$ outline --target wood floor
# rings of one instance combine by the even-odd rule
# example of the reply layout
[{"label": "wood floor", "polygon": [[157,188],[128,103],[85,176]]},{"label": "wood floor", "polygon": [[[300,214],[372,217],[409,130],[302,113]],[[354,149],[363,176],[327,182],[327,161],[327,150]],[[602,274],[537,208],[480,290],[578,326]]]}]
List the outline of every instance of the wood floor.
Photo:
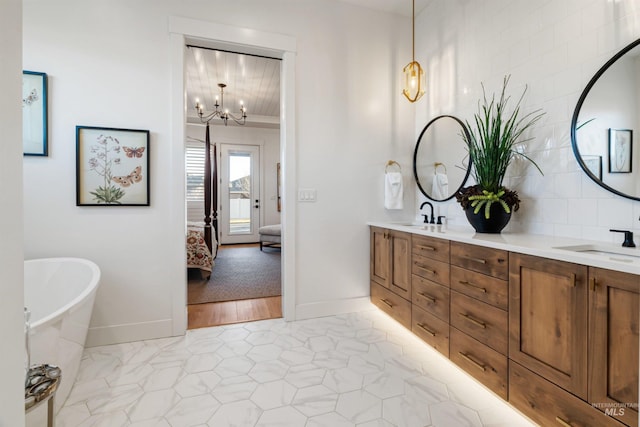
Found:
[{"label": "wood floor", "polygon": [[235,323],[269,319],[282,317],[281,303],[281,296],[255,299],[188,305],[188,329],[193,329]]},{"label": "wood floor", "polygon": [[[236,323],[270,319],[282,317],[282,300],[280,295],[275,297],[271,297],[233,301],[188,305],[188,329],[192,329]],[[218,251],[224,250],[231,247],[259,247],[259,244],[246,244],[224,245],[220,246]]]}]

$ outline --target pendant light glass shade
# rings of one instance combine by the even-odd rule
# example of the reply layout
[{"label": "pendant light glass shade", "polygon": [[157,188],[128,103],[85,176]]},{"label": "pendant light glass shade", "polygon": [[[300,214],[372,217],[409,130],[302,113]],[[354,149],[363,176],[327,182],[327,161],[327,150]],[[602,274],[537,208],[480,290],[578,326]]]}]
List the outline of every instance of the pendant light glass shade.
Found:
[{"label": "pendant light glass shade", "polygon": [[419,63],[415,59],[415,0],[412,0],[412,61],[403,68],[403,94],[411,103],[415,102],[421,98],[425,91],[426,83],[425,75],[423,70]]},{"label": "pendant light glass shade", "polygon": [[423,96],[426,84],[425,81],[425,75],[423,69],[417,61],[412,61],[403,68],[403,95],[411,102],[415,102]]}]

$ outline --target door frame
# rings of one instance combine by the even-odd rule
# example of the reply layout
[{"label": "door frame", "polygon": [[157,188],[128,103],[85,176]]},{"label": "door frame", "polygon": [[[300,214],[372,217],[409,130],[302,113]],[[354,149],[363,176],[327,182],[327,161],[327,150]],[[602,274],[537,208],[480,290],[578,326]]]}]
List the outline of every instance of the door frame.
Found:
[{"label": "door frame", "polygon": [[[284,320],[296,320],[296,291],[295,287],[296,265],[295,253],[296,223],[295,184],[297,180],[295,165],[296,144],[295,133],[295,79],[297,41],[295,37],[252,29],[174,16],[169,16],[169,42],[171,75],[170,112],[170,129],[171,139],[170,172],[172,186],[169,191],[170,217],[168,223],[173,224],[168,232],[175,247],[173,256],[187,258],[184,242],[186,234],[185,173],[184,157],[186,136],[186,112],[188,107],[185,93],[185,51],[187,43],[213,47],[231,49],[240,53],[260,54],[281,59],[280,120],[280,157],[282,177],[281,213],[282,235],[282,307]],[[176,283],[172,297],[172,335],[184,335],[187,327],[187,278],[186,271]]]}]

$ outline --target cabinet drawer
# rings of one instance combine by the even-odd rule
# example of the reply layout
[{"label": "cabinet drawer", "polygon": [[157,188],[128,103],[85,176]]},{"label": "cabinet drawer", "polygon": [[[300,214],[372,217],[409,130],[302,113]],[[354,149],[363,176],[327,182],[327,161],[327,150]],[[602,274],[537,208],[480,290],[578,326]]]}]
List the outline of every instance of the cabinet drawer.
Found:
[{"label": "cabinet drawer", "polygon": [[451,288],[457,291],[499,308],[507,311],[508,305],[508,281],[457,267],[452,265],[450,271]]},{"label": "cabinet drawer", "polygon": [[541,425],[546,426],[556,426],[589,427],[593,426],[622,427],[622,424],[578,398],[516,363],[510,360],[509,365],[509,403]]},{"label": "cabinet drawer", "polygon": [[392,317],[407,328],[411,328],[411,302],[406,300],[383,287],[371,281],[371,299],[372,303]]},{"label": "cabinet drawer", "polygon": [[499,353],[487,346],[479,342],[462,332],[451,326],[450,331],[450,359],[460,367],[489,388],[502,398],[507,400],[507,371],[508,365],[506,356]]},{"label": "cabinet drawer", "polygon": [[412,276],[412,303],[416,306],[449,323],[449,288],[415,275]]},{"label": "cabinet drawer", "polygon": [[412,332],[444,355],[449,357],[449,324],[414,305],[412,309]]},{"label": "cabinet drawer", "polygon": [[448,263],[449,261],[449,241],[435,238],[417,235],[413,235],[412,240],[412,253],[418,255]]},{"label": "cabinet drawer", "polygon": [[508,280],[508,251],[455,242],[451,242],[451,264],[470,270],[478,272],[504,280]]},{"label": "cabinet drawer", "polygon": [[508,349],[508,313],[502,310],[471,298],[455,291],[451,291],[451,304],[450,321],[451,325],[466,333],[481,342],[489,346],[500,353],[507,355]]},{"label": "cabinet drawer", "polygon": [[420,256],[414,254],[412,257],[412,264],[411,269],[412,273],[423,278],[439,283],[448,287],[450,274],[449,271],[449,264]]}]

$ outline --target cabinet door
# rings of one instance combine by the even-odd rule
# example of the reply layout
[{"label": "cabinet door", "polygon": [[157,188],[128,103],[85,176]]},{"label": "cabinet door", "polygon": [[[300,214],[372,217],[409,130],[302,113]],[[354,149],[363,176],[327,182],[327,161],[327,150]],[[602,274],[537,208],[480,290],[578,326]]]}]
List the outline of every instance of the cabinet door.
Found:
[{"label": "cabinet door", "polygon": [[391,264],[390,285],[390,289],[397,294],[409,301],[411,300],[411,234],[390,230],[392,231],[388,231],[390,238]]},{"label": "cabinet door", "polygon": [[510,329],[509,348],[509,357],[561,387],[586,400],[587,396],[587,334],[588,330],[587,317],[588,304],[587,299],[587,267],[565,262],[519,254],[511,253],[509,263],[510,268],[509,281],[509,325]]},{"label": "cabinet door", "polygon": [[371,227],[370,236],[370,276],[371,280],[385,287],[389,288],[390,264],[388,230],[376,227]]},{"label": "cabinet door", "polygon": [[590,312],[589,335],[589,378],[590,382],[589,393],[589,402],[601,410],[631,426],[638,426],[638,413],[637,408],[638,396],[639,334],[640,276],[596,268],[590,268],[590,289],[589,296]]}]

